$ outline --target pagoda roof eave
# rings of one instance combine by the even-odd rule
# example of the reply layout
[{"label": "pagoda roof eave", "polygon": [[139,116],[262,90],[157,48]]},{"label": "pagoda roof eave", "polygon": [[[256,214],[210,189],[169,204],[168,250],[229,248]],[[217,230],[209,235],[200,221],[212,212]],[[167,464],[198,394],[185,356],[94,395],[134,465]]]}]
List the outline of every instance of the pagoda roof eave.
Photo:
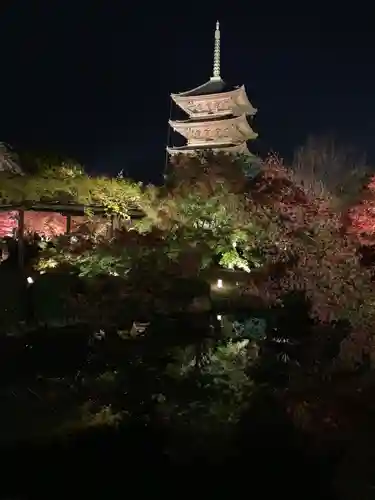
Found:
[{"label": "pagoda roof eave", "polygon": [[215,100],[220,98],[232,96],[235,97],[235,102],[239,98],[241,102],[238,105],[245,114],[253,116],[257,113],[257,109],[253,107],[247,96],[246,90],[244,85],[225,89],[219,92],[211,93],[198,92],[199,88],[201,91],[209,82],[190,91],[171,95],[172,100],[179,106],[186,111],[184,104],[191,101],[205,99]]},{"label": "pagoda roof eave", "polygon": [[194,145],[188,145],[172,147],[172,149],[181,150],[190,150],[188,149],[195,150],[208,150],[212,149],[216,147],[235,147],[239,145],[234,143],[228,142],[221,142],[217,141],[219,142],[213,142],[208,145],[207,144],[203,145],[198,144]]},{"label": "pagoda roof eave", "polygon": [[[185,98],[202,96],[220,94],[224,92],[227,86],[225,82],[221,78],[219,79],[211,78],[211,79],[195,88],[179,93],[171,94],[172,98]],[[228,91],[232,91],[229,89],[228,87]]]},{"label": "pagoda roof eave", "polygon": [[169,120],[169,125],[173,128],[177,127],[180,128],[185,128],[193,126],[200,127],[208,127],[219,124],[224,124],[227,122],[232,122],[243,123],[249,126],[245,112],[241,115],[237,116],[221,117],[217,120],[213,119],[207,120],[203,119],[199,120],[194,119],[180,120]]},{"label": "pagoda roof eave", "polygon": [[212,144],[209,146],[187,146],[189,145],[178,147],[167,147],[167,152],[172,155],[175,154],[197,154],[211,151],[212,152],[234,153],[247,154],[256,157],[248,150],[246,142],[236,144],[230,143],[222,143]]},{"label": "pagoda roof eave", "polygon": [[244,104],[247,110],[246,113],[247,114],[252,116],[256,114],[258,110],[252,105],[247,95],[246,89],[244,85],[243,85],[237,89],[242,98],[243,98]]},{"label": "pagoda roof eave", "polygon": [[241,130],[244,140],[253,140],[257,138],[258,134],[253,131],[248,121],[245,113],[239,116],[232,117],[218,121],[191,120],[177,121],[169,120],[169,124],[171,128],[182,135],[188,139],[187,135],[184,133],[187,129],[192,127],[197,128],[211,128],[219,123],[222,125],[228,124],[235,122],[239,130]]}]

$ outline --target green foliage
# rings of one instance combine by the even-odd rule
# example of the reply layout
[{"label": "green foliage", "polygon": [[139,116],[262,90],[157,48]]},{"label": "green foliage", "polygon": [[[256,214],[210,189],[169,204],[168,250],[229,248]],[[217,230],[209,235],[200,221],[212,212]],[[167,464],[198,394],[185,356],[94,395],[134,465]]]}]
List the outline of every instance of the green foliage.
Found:
[{"label": "green foliage", "polygon": [[76,179],[81,178],[85,176],[85,171],[83,166],[70,159],[64,160],[47,161],[38,159],[36,161],[36,168],[37,166],[36,175],[47,178],[51,177],[57,179]]},{"label": "green foliage", "polygon": [[246,339],[249,339],[253,341],[258,341],[264,338],[266,330],[267,324],[265,318],[252,317],[250,318],[244,318],[243,320],[235,319],[231,320],[230,323],[232,327],[231,337]]},{"label": "green foliage", "polygon": [[218,155],[198,158],[179,158],[172,167],[166,186],[162,190],[150,189],[143,190],[137,185],[121,184],[122,180],[87,180],[86,176],[82,182],[93,182],[96,187],[92,192],[102,203],[117,213],[124,214],[130,200],[144,207],[145,216],[142,220],[118,231],[113,239],[98,235],[76,235],[76,241],[61,237],[54,249],[48,249],[38,264],[39,270],[68,264],[84,277],[105,274],[120,276],[127,282],[135,283],[137,275],[142,277],[139,281],[146,289],[162,281],[161,277],[174,275],[197,276],[204,270],[217,266],[245,271],[249,276],[246,286],[249,291],[272,303],[285,293],[296,289],[305,290],[313,305],[313,313],[325,320],[348,318],[357,325],[369,325],[373,322],[372,285],[370,277],[360,266],[355,247],[350,240],[341,234],[340,216],[334,210],[330,198],[315,195],[294,182],[293,177],[278,158],[269,157],[255,176],[244,176],[244,159]]},{"label": "green foliage", "polygon": [[254,267],[259,267],[264,260],[259,249],[269,246],[274,236],[272,232],[277,229],[269,210],[252,205],[247,186],[249,181],[243,172],[247,159],[240,157],[234,158],[219,155],[194,159],[180,159],[174,167],[173,184],[164,199],[162,209],[165,215],[163,220],[171,238],[178,241],[181,247],[194,248],[196,252],[201,252],[203,268],[218,262],[224,267],[241,269],[248,271]]},{"label": "green foliage", "polygon": [[219,428],[227,428],[238,422],[239,417],[248,404],[253,388],[253,384],[246,372],[250,360],[247,351],[249,340],[228,340],[216,344],[206,345],[202,364],[197,371],[196,358],[196,351],[193,345],[183,350],[179,349],[174,352],[174,362],[168,365],[167,372],[176,382],[181,387],[180,391],[175,391],[170,395],[165,394],[163,399],[159,404],[160,411],[172,418],[175,426],[189,427],[191,432],[201,432],[203,428],[211,432]]},{"label": "green foliage", "polygon": [[[268,238],[267,234],[257,223],[256,217],[251,217],[247,209],[248,203],[244,194],[232,192],[232,181],[216,182],[208,168],[194,162],[193,167],[205,168],[205,172],[187,191],[185,182],[181,180],[179,184],[159,194],[155,189],[140,190],[133,196],[129,196],[129,189],[124,190],[121,179],[113,181],[114,185],[109,186],[108,181],[102,184],[101,192],[107,190],[101,198],[103,204],[116,213],[124,214],[125,208],[119,205],[121,200],[131,200],[141,206],[146,216],[142,220],[133,222],[132,231],[125,229],[117,233],[116,238],[110,242],[105,238],[92,237],[73,245],[66,239],[61,239],[55,251],[51,248],[39,266],[40,269],[65,261],[79,268],[81,275],[93,275],[103,273],[116,273],[122,275],[130,269],[143,267],[151,272],[156,265],[161,271],[178,264],[183,273],[194,274],[217,263],[230,268],[238,268],[249,271],[251,267],[258,267],[261,262],[261,255],[258,251],[260,241]],[[237,182],[243,182],[242,165],[233,164],[233,169],[238,169]],[[191,166],[187,166],[186,175],[192,176]],[[99,199],[98,188],[95,192],[96,199]],[[224,165],[218,165],[224,171]],[[117,199],[112,205],[112,198]],[[226,165],[229,159],[225,158]]]},{"label": "green foliage", "polygon": [[[0,172],[0,201],[4,204],[26,204],[36,202],[70,203],[83,205],[88,207],[93,206],[103,207],[107,213],[116,214],[124,218],[129,218],[130,211],[135,209],[149,211],[152,188],[146,189],[140,184],[124,178],[94,177],[85,173],[82,166],[70,160],[59,161],[55,160],[35,159],[35,173],[26,175],[13,175],[7,172]],[[150,199],[148,199],[148,191],[150,191]]]}]

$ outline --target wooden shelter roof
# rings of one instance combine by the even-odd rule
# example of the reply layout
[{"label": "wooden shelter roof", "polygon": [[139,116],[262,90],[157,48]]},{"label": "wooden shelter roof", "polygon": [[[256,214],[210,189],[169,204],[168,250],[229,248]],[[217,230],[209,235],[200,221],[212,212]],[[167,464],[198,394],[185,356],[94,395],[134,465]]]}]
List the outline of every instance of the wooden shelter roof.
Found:
[{"label": "wooden shelter roof", "polygon": [[[19,210],[31,211],[52,212],[60,213],[64,215],[84,215],[86,209],[88,209],[96,215],[104,214],[106,211],[103,206],[86,206],[82,204],[70,203],[46,202],[22,202],[24,203],[4,204],[0,204],[0,212]],[[144,216],[143,212],[136,207],[132,207],[129,211],[131,218],[141,218]]]}]

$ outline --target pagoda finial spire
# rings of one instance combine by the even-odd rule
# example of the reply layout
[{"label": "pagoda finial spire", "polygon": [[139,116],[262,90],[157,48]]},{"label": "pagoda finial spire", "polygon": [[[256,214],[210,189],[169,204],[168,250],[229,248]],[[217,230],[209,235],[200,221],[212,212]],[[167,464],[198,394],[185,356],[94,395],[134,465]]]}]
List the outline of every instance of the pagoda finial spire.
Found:
[{"label": "pagoda finial spire", "polygon": [[217,21],[216,24],[215,37],[214,54],[213,71],[213,75],[210,80],[219,80],[221,79],[220,72],[220,28],[219,21]]}]

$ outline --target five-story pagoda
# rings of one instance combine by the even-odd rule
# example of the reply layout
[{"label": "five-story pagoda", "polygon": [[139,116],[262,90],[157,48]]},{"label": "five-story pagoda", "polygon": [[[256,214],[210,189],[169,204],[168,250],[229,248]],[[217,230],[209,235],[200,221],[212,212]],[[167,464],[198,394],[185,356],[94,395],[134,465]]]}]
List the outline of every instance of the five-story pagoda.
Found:
[{"label": "five-story pagoda", "polygon": [[172,100],[190,117],[186,120],[180,121],[169,120],[169,125],[177,132],[186,138],[187,144],[181,147],[167,147],[168,152],[172,155],[180,153],[191,154],[206,150],[217,152],[251,154],[247,147],[247,140],[256,139],[257,135],[249,125],[248,118],[254,116],[257,111],[251,104],[246,94],[244,86],[230,87],[223,81],[220,75],[220,36],[219,21],[216,24],[214,54],[213,75],[206,83],[192,90],[176,94],[171,94]]}]

